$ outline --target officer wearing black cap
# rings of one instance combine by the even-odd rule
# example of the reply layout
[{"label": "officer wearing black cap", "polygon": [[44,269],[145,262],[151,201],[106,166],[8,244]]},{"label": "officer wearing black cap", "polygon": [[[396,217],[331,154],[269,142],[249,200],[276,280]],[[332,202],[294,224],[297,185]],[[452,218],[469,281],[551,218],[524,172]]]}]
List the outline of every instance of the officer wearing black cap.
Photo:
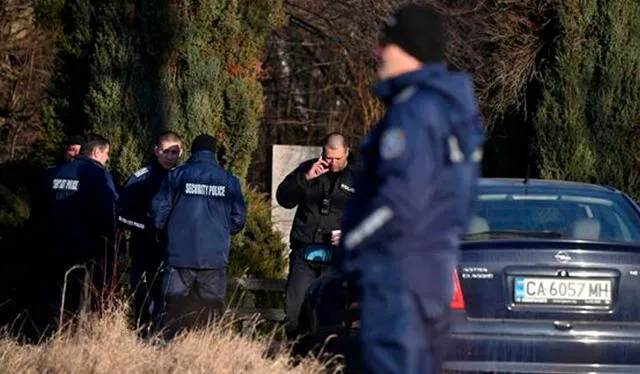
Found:
[{"label": "officer wearing black cap", "polygon": [[[186,319],[188,315],[198,315],[200,310],[204,310],[206,319],[219,314],[224,305],[226,290],[230,243],[231,236],[237,234],[244,227],[246,219],[246,207],[238,178],[218,165],[215,154],[216,146],[214,137],[204,134],[195,138],[191,147],[192,155],[186,163],[171,170],[162,183],[159,191],[152,201],[152,213],[157,230],[167,229],[167,267],[163,275],[162,290],[166,308],[162,323],[167,337],[170,338],[183,327],[188,327],[195,322],[192,318]],[[192,290],[197,290],[195,299],[189,296]]]},{"label": "officer wearing black cap", "polygon": [[362,364],[366,373],[439,373],[442,367],[453,286],[453,274],[457,261],[460,236],[464,233],[475,204],[475,188],[480,168],[484,130],[479,117],[471,79],[466,74],[447,71],[445,62],[446,34],[443,16],[429,6],[411,5],[400,8],[387,19],[377,51],[379,61],[378,76],[375,92],[387,106],[386,114],[364,139],[361,146],[362,168],[356,179],[355,194],[344,213],[342,246],[343,268],[351,282],[355,283],[361,311]]}]

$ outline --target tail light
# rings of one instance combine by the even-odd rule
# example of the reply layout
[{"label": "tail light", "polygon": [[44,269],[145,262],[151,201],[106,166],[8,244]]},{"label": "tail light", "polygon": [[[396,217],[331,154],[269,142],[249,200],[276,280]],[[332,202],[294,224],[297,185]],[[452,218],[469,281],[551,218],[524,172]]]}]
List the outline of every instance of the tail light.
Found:
[{"label": "tail light", "polygon": [[465,306],[463,294],[460,282],[458,276],[457,270],[454,269],[453,276],[454,291],[452,299],[450,306],[452,310],[464,310]]}]

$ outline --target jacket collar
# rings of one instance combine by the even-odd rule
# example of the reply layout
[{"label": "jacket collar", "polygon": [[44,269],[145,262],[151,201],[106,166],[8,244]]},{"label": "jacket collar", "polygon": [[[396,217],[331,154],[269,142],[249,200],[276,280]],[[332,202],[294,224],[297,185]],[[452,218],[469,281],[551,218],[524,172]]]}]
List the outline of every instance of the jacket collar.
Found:
[{"label": "jacket collar", "polygon": [[77,156],[76,157],[76,161],[84,161],[90,163],[91,163],[104,169],[105,167],[100,163],[99,162],[84,155],[79,155]]},{"label": "jacket collar", "polygon": [[164,168],[163,166],[159,164],[156,158],[153,158],[153,160],[147,166],[152,174],[156,174],[161,175],[165,174],[169,172],[169,170]]},{"label": "jacket collar", "polygon": [[380,81],[377,82],[373,87],[374,93],[383,101],[388,104],[405,89],[413,85],[418,85],[428,81],[431,76],[443,73],[447,69],[445,63],[431,63],[418,70],[400,75],[396,77]]},{"label": "jacket collar", "polygon": [[189,162],[199,162],[212,163],[218,165],[218,163],[216,155],[211,151],[206,150],[202,150],[192,154],[189,160]]}]

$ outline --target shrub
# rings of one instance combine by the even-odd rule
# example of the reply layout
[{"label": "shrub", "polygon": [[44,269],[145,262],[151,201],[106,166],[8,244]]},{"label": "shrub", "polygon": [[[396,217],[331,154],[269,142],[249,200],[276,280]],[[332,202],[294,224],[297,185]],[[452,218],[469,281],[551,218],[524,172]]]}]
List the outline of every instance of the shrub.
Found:
[{"label": "shrub", "polygon": [[248,215],[247,222],[242,235],[233,238],[231,251],[229,272],[230,276],[238,277],[244,275],[257,278],[278,279],[283,278],[286,264],[285,254],[286,246],[280,233],[272,229],[271,218],[271,207],[268,199],[254,188],[248,188],[245,193],[247,204],[247,211]]}]

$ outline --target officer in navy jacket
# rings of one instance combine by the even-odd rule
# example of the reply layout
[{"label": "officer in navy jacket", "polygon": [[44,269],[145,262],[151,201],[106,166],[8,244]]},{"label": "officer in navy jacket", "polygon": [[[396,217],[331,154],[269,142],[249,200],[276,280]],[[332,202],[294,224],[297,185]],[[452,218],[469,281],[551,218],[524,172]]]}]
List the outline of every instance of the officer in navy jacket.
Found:
[{"label": "officer in navy jacket", "polygon": [[351,280],[355,281],[360,301],[361,319],[362,364],[366,373],[440,373],[453,288],[452,275],[457,262],[460,236],[464,233],[475,206],[475,188],[479,174],[484,134],[473,93],[471,79],[465,74],[448,71],[444,63],[445,33],[443,17],[431,7],[414,5],[401,8],[387,20],[378,49],[380,79],[374,90],[387,106],[387,112],[381,122],[366,136],[361,146],[363,169],[356,181],[356,192],[344,215],[342,246],[344,257],[343,267]]},{"label": "officer in navy jacket", "polygon": [[[65,165],[74,161],[80,152],[81,146],[84,141],[83,136],[68,136],[62,145],[60,156],[55,165],[50,166],[42,172],[32,190],[30,205],[30,212],[26,227],[26,250],[19,254],[20,266],[16,267],[16,263],[9,264],[14,268],[21,269],[28,265],[33,272],[19,271],[17,275],[19,284],[18,298],[27,310],[35,330],[43,330],[48,322],[44,314],[45,310],[42,306],[42,301],[47,299],[48,285],[40,279],[35,279],[32,274],[46,274],[55,258],[51,253],[50,242],[51,232],[50,204],[52,200],[53,191],[51,187],[56,174]],[[34,339],[38,340],[40,336],[33,335]]]},{"label": "officer in navy jacket", "polygon": [[54,165],[47,168],[42,174],[39,181],[38,187],[34,192],[30,207],[31,207],[28,224],[29,231],[31,235],[29,239],[34,240],[35,246],[39,246],[43,244],[42,239],[49,236],[43,230],[47,230],[49,222],[45,215],[49,210],[46,202],[51,202],[51,185],[54,178],[58,171],[65,165],[74,161],[80,152],[81,146],[84,140],[82,136],[69,136],[65,141],[63,145],[63,152],[59,161]]},{"label": "officer in navy jacket", "polygon": [[130,250],[131,265],[130,282],[134,291],[133,298],[133,310],[138,326],[144,326],[151,322],[156,317],[162,303],[160,290],[161,280],[161,267],[165,257],[165,247],[162,233],[156,230],[151,213],[151,203],[159,188],[168,173],[177,163],[182,151],[182,145],[180,137],[176,133],[169,131],[165,131],[156,138],[153,151],[154,155],[153,161],[134,173],[127,182],[117,202],[117,210],[119,227],[130,232],[129,246]]},{"label": "officer in navy jacket", "polygon": [[[162,290],[167,308],[165,318],[167,336],[170,337],[181,328],[180,323],[171,323],[174,318],[178,318],[183,314],[195,312],[190,305],[198,309],[203,308],[208,316],[212,313],[217,314],[223,308],[226,291],[228,262],[231,236],[241,231],[246,222],[246,208],[238,178],[218,165],[215,154],[215,138],[204,134],[195,138],[191,148],[192,156],[185,164],[171,170],[163,182],[157,195],[153,198],[152,205],[153,216],[157,230],[167,228],[167,268],[163,277]],[[197,286],[199,299],[195,300],[188,297],[191,290]]]},{"label": "officer in navy jacket", "polygon": [[[116,193],[110,173],[104,168],[109,157],[110,145],[108,139],[96,134],[91,134],[86,137],[81,149],[81,153],[74,161],[63,166],[58,170],[50,184],[51,198],[48,216],[51,228],[50,232],[51,254],[57,259],[51,265],[54,289],[50,295],[53,299],[53,304],[57,305],[61,296],[60,291],[63,285],[65,272],[75,265],[85,265],[90,272],[96,290],[99,294],[112,279],[112,273],[115,257],[115,207]],[[82,286],[80,282],[85,274],[81,271],[73,271],[70,275],[67,287],[69,293],[66,297],[65,308],[71,312],[77,311]],[[92,300],[97,301],[97,294],[93,294]]]}]

